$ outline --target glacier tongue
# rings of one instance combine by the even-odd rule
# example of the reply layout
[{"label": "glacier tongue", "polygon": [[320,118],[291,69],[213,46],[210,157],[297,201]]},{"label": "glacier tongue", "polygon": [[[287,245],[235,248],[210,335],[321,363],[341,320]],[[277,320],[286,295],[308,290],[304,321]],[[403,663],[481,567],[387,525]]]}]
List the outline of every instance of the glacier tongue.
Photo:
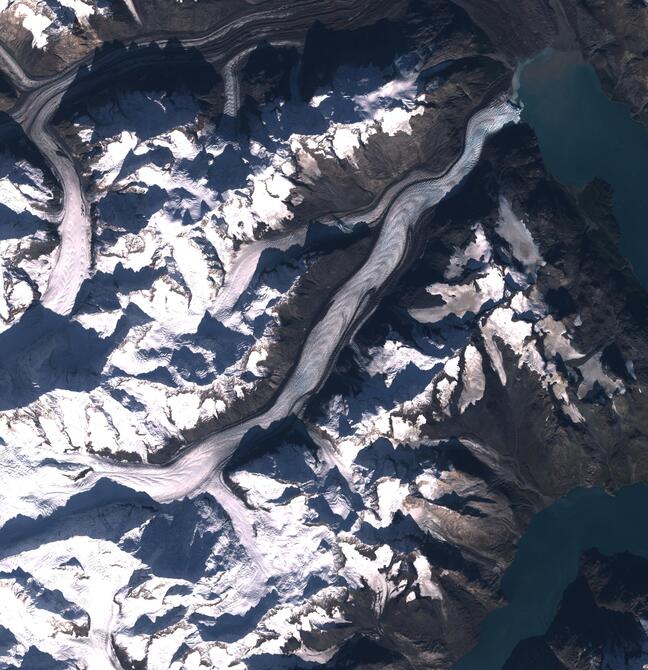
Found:
[{"label": "glacier tongue", "polygon": [[[287,644],[304,661],[326,661],[338,648],[334,637],[324,646],[309,646],[303,633],[344,623],[346,606],[368,588],[378,617],[390,601],[407,591],[436,600],[441,595],[421,561],[398,553],[368,531],[385,529],[409,503],[410,487],[376,472],[376,486],[359,487],[351,450],[343,459],[303,437],[287,451],[282,446],[269,473],[264,459],[224,469],[244,436],[255,427],[267,428],[298,410],[319,385],[341,338],[363,318],[368,290],[377,290],[397,267],[407,248],[407,231],[474,167],[486,137],[517,117],[517,111],[502,102],[477,114],[469,123],[464,154],[443,177],[409,185],[388,209],[376,243],[365,265],[338,292],[325,315],[307,337],[295,369],[267,412],[197,443],[166,466],[109,462],[102,453],[111,453],[111,430],[135,450],[145,432],[192,426],[208,406],[209,394],[176,393],[168,399],[168,414],[152,415],[148,406],[154,393],[161,397],[161,369],[171,370],[176,385],[184,386],[176,345],[210,363],[206,371],[226,374],[230,380],[248,368],[240,349],[255,323],[272,318],[271,301],[278,297],[263,280],[245,299],[249,307],[242,320],[229,320],[226,327],[208,313],[218,291],[203,282],[199,266],[209,249],[196,244],[197,223],[172,216],[168,204],[126,241],[120,262],[111,257],[111,241],[131,233],[107,235],[110,218],[104,205],[96,271],[88,286],[94,310],[82,305],[69,323],[35,310],[19,323],[31,333],[34,363],[57,354],[68,337],[95,357],[95,374],[108,375],[103,385],[85,391],[86,379],[74,390],[59,388],[56,366],[41,380],[36,399],[3,415],[7,432],[7,457],[16,463],[9,480],[15,507],[5,510],[3,531],[12,548],[0,557],[1,570],[28,569],[39,589],[57,588],[78,614],[68,644],[51,644],[52,634],[63,635],[59,622],[44,613],[37,639],[19,635],[24,660],[28,643],[62,661],[84,658],[88,663],[110,664],[114,654],[167,667],[201,658],[213,664],[237,662],[251,655],[279,655]],[[148,149],[136,154],[131,136],[121,134],[109,158],[99,160],[107,183],[122,178],[127,155],[146,156]],[[194,144],[177,134],[157,138],[168,159],[180,162],[199,156]],[[172,193],[164,171],[135,167],[135,177],[121,197],[145,181]],[[214,356],[206,342],[215,337],[232,339],[230,357]],[[125,409],[147,413],[145,424],[131,427]],[[109,290],[101,283],[108,274],[124,277],[120,288]],[[435,371],[438,366],[436,356],[413,356]],[[377,364],[399,370],[398,357]],[[139,280],[149,275],[150,288],[137,289]],[[163,260],[164,274],[147,266]],[[145,461],[147,453],[140,449],[130,453]],[[280,281],[294,282],[290,272]],[[199,198],[209,204],[208,192]]]}]

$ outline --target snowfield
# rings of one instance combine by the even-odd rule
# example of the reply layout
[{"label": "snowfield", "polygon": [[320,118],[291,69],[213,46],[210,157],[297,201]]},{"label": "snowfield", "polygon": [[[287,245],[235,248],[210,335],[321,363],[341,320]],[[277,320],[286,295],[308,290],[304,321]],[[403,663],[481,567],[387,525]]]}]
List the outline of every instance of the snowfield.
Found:
[{"label": "snowfield", "polygon": [[[356,339],[402,267],[424,216],[456,189],[476,167],[488,138],[519,119],[521,111],[502,96],[468,120],[462,152],[442,175],[416,168],[393,180],[362,210],[340,213],[336,202],[321,220],[300,220],[300,206],[325,180],[332,167],[356,170],[371,146],[413,134],[422,116],[437,113],[419,90],[420,53],[388,79],[342,75],[307,101],[267,100],[248,135],[227,131],[241,104],[239,72],[247,51],[224,66],[225,114],[214,121],[189,91],[124,90],[114,101],[81,106],[59,130],[70,150],[58,146],[47,128],[63,88],[34,116],[22,109],[16,116],[62,186],[60,216],[42,170],[0,153],[0,199],[13,225],[1,240],[3,283],[0,298],[0,345],[8,362],[0,365],[0,486],[5,493],[0,511],[0,665],[66,668],[308,668],[327,663],[364,626],[354,620],[354,608],[362,604],[374,626],[390,608],[407,604],[442,613],[449,570],[433,569],[422,547],[423,538],[462,549],[475,537],[496,556],[492,530],[514,528],[510,507],[477,476],[454,467],[444,456],[455,450],[480,456],[498,477],[502,469],[485,447],[472,438],[428,439],[426,429],[478,409],[495,379],[507,386],[506,356],[530,370],[571,423],[585,421],[578,407],[600,388],[612,400],[626,388],[606,371],[599,351],[587,357],[574,346],[572,325],[555,319],[535,286],[545,261],[525,222],[502,193],[496,225],[474,224],[469,241],[448,252],[446,269],[422,289],[424,301],[400,315],[408,320],[409,338],[390,327],[369,346]],[[274,373],[271,355],[283,336],[279,309],[296,304],[299,282],[322,256],[315,235],[324,229],[344,242],[361,229],[373,237],[358,270],[333,289],[317,320],[292,348],[289,370],[265,403],[253,406],[255,390]],[[40,49],[58,28],[49,3],[7,3],[0,10],[18,12]],[[83,25],[100,7],[82,0],[61,1]],[[341,385],[325,386],[339,358],[353,370]],[[459,497],[471,503],[468,521],[447,501]],[[389,534],[406,525],[406,543],[395,542]],[[39,94],[23,72],[12,77]]]},{"label": "snowfield", "polygon": [[[317,651],[299,640],[302,631],[338,624],[346,617],[338,604],[359,588],[373,591],[377,615],[395,597],[442,598],[421,556],[413,559],[410,577],[403,578],[406,563],[387,546],[371,549],[353,531],[364,520],[381,529],[407,504],[409,490],[390,478],[380,478],[375,489],[359,490],[349,452],[344,461],[315,434],[316,459],[299,443],[268,472],[266,462],[235,468],[230,476],[248,503],[232,492],[222,470],[250,428],[268,426],[299,410],[320,383],[341,339],[367,315],[366,294],[381,287],[406,253],[408,232],[423,212],[447,194],[477,162],[485,137],[517,118],[517,110],[501,102],[477,114],[469,123],[465,152],[443,177],[409,185],[386,209],[381,230],[368,261],[339,291],[326,314],[306,339],[295,372],[267,412],[198,443],[167,466],[112,463],[100,455],[120,447],[146,460],[142,445],[169,430],[194,426],[201,416],[218,411],[227,389],[244,370],[257,369],[258,354],[248,366],[240,347],[253,345],[253,324],[271,319],[271,305],[290,285],[290,272],[277,294],[270,272],[245,299],[249,316],[234,318],[235,296],[220,303],[219,317],[232,310],[224,326],[210,312],[234,260],[220,261],[229,245],[227,215],[206,184],[186,179],[188,161],[218,151],[199,147],[181,132],[164,132],[142,142],[122,132],[97,159],[99,224],[95,268],[85,298],[60,337],[75,337],[95,351],[104,382],[93,390],[54,388],[22,408],[3,411],[6,461],[14,464],[2,486],[13,488],[12,506],[3,509],[4,528],[13,548],[0,559],[0,567],[11,576],[20,565],[29,589],[15,602],[38,609],[38,593],[55,587],[75,609],[78,623],[65,634],[54,616],[29,635],[1,620],[16,638],[6,657],[24,661],[32,648],[64,663],[77,659],[96,667],[110,667],[115,652],[168,667],[189,667],[203,658],[216,665],[260,654],[277,655],[289,643],[297,660],[324,662],[334,654],[338,644]],[[148,217],[125,226],[113,215],[119,198],[128,198],[141,186],[168,194]],[[209,385],[183,379],[175,351],[202,357]],[[161,150],[165,157],[162,170],[136,159]],[[167,396],[160,370],[174,374],[178,390]],[[156,549],[169,532],[194,539]],[[438,367],[435,357],[413,354],[413,360],[431,371]],[[399,351],[383,354],[382,366],[398,366]],[[224,335],[233,339],[230,359],[221,359]],[[54,629],[71,638],[66,644],[51,642]],[[105,285],[105,277],[124,277],[116,289]],[[207,215],[193,208],[194,197],[207,204]],[[53,355],[58,344],[55,336],[42,355]],[[263,185],[279,201],[287,192]],[[246,207],[255,209],[253,180]],[[234,291],[249,288],[249,272]],[[38,514],[49,516],[47,526],[39,526]],[[191,651],[177,655],[191,636]],[[294,472],[294,463],[304,462],[302,474]],[[250,262],[259,262],[257,252],[249,251]],[[218,337],[215,349],[205,338]]]}]

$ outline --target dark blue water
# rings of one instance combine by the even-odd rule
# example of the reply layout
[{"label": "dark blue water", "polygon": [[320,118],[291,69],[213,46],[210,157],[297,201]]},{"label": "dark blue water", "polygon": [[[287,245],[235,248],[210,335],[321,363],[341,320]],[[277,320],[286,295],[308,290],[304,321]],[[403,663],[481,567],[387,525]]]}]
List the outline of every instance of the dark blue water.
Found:
[{"label": "dark blue water", "polygon": [[580,554],[585,550],[594,547],[606,555],[626,551],[648,559],[648,484],[637,484],[623,489],[614,497],[597,488],[577,489],[545,510],[536,515],[520,542],[515,560],[504,576],[502,588],[508,604],[490,615],[481,627],[479,644],[454,666],[454,670],[500,670],[518,642],[526,638],[544,633],[554,617],[564,590],[577,574]]},{"label": "dark blue water", "polygon": [[[582,186],[597,176],[605,180],[614,188],[614,212],[622,231],[622,251],[631,262],[637,277],[648,288],[648,129],[632,119],[628,108],[607,98],[593,69],[577,55],[546,51],[531,61],[521,70],[518,93],[523,108],[522,119],[534,128],[546,166],[555,178],[566,185]],[[478,646],[454,666],[454,670],[500,670],[519,641],[545,632],[555,615],[565,588],[576,576],[581,552],[592,547],[609,554],[628,550],[648,559],[648,484],[640,484],[624,489],[612,498],[599,489],[577,489],[536,516],[521,540],[514,562],[503,578],[502,589],[508,604],[490,615],[482,626]]]},{"label": "dark blue water", "polygon": [[525,66],[520,75],[519,98],[523,105],[522,119],[531,125],[538,138],[543,158],[549,170],[558,180],[567,185],[583,185],[597,176],[608,182],[614,189],[614,212],[622,231],[621,247],[624,254],[631,262],[636,276],[648,289],[648,129],[632,118],[628,107],[611,101],[605,94],[594,70],[577,55],[551,51],[542,53]]}]

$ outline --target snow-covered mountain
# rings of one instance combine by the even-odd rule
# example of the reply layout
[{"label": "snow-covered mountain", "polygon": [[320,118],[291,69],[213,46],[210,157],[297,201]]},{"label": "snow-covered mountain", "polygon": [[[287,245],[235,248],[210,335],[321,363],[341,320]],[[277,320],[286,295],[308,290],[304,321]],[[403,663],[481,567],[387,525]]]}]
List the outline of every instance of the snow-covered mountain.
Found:
[{"label": "snow-covered mountain", "polygon": [[512,100],[515,59],[471,12],[445,0],[386,3],[168,3],[17,0],[0,4],[0,68],[7,86],[0,150],[0,351],[0,590],[0,668],[234,668],[449,668],[474,645],[483,618],[501,603],[500,580],[533,513],[575,487],[614,480],[614,488],[645,478],[644,435],[645,314],[625,297],[642,291],[619,256],[608,188],[599,182],[567,191],[545,171],[535,138]]}]

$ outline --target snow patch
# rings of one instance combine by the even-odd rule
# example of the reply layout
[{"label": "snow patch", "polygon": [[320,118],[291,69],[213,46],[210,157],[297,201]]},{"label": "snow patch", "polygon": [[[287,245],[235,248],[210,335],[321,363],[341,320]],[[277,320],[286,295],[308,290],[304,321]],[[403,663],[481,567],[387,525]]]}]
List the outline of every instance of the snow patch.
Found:
[{"label": "snow patch", "polygon": [[463,387],[459,403],[459,411],[461,415],[468,407],[477,403],[483,397],[485,389],[485,379],[482,364],[482,357],[478,349],[474,345],[469,344],[464,351],[464,364],[462,378]]},{"label": "snow patch", "polygon": [[526,271],[534,276],[540,266],[544,265],[544,261],[529,231],[525,225],[514,213],[508,200],[502,196],[499,201],[500,211],[500,217],[496,229],[498,234],[508,242],[515,258],[525,267]]}]

